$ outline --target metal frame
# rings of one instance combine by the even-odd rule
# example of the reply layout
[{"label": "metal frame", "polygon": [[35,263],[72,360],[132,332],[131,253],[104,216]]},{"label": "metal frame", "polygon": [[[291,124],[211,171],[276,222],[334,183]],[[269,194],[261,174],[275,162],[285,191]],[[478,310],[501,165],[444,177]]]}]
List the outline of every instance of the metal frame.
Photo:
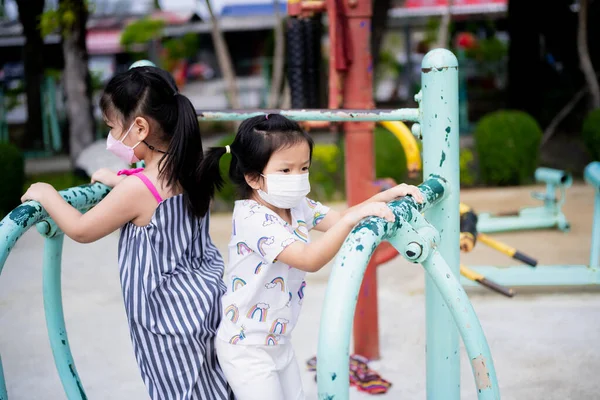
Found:
[{"label": "metal frame", "polygon": [[[358,225],[347,238],[335,261],[329,281],[323,308],[319,333],[317,379],[320,399],[349,399],[349,353],[350,335],[359,291],[372,255],[381,241],[388,241],[409,261],[422,263],[427,273],[426,294],[427,398],[460,399],[460,367],[458,336],[459,330],[470,358],[479,399],[499,399],[500,395],[492,358],[480,324],[466,295],[459,282],[459,197],[458,63],[453,54],[445,50],[437,49],[427,54],[422,63],[422,92],[415,97],[420,104],[418,122],[412,131],[422,134],[423,144],[424,175],[429,177],[420,187],[427,201],[418,205],[409,197],[389,204],[396,217],[395,222],[389,223],[377,218],[367,218]],[[425,219],[419,214],[424,211]]]},{"label": "metal frame", "polygon": [[[499,391],[492,359],[479,322],[458,280],[459,268],[458,238],[459,222],[458,199],[459,189],[458,136],[458,65],[453,54],[446,50],[438,49],[428,53],[423,62],[423,91],[416,96],[421,108],[408,110],[339,110],[334,112],[323,110],[212,112],[199,112],[200,119],[244,119],[250,115],[279,113],[295,120],[348,121],[371,121],[401,119],[415,121],[414,132],[421,126],[424,142],[424,172],[430,178],[420,186],[427,201],[420,205],[407,198],[390,204],[397,218],[394,224],[375,218],[367,219],[357,226],[340,251],[329,282],[323,313],[319,351],[318,379],[320,398],[331,398],[329,393],[335,393],[337,399],[348,398],[349,389],[348,370],[349,342],[355,305],[369,258],[381,240],[388,240],[409,260],[422,263],[428,274],[426,290],[427,333],[427,397],[454,400],[460,397],[460,372],[458,334],[459,329],[470,357],[479,399],[499,399]],[[46,238],[44,254],[44,303],[50,342],[59,375],[68,399],[85,399],[86,395],[76,370],[69,346],[62,308],[60,271],[63,235],[37,202],[27,202],[18,207],[0,222],[0,273],[12,248],[25,231],[35,225]],[[104,185],[92,184],[59,192],[71,205],[84,212],[99,202],[110,191]],[[8,399],[0,365],[0,400]],[[426,220],[418,215],[425,210]]]}]

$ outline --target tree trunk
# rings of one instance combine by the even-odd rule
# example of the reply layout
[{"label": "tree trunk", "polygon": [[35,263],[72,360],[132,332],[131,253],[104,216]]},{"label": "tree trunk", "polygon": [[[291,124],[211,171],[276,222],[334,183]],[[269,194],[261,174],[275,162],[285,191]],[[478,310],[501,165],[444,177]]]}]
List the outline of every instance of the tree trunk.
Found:
[{"label": "tree trunk", "polygon": [[23,57],[24,65],[24,77],[27,102],[27,113],[26,130],[25,134],[18,143],[19,147],[26,149],[42,148],[43,144],[41,86],[43,79],[44,66],[43,59],[43,41],[39,27],[39,20],[44,8],[44,0],[17,0],[17,4],[19,13],[19,19],[23,27],[23,33],[25,40]]},{"label": "tree trunk", "polygon": [[275,42],[272,69],[272,80],[267,104],[267,108],[276,108],[279,103],[279,96],[283,79],[284,72],[285,50],[285,36],[283,26],[283,20],[281,17],[279,9],[279,1],[275,0],[274,3],[276,21],[274,30]]},{"label": "tree trunk", "polygon": [[228,89],[228,96],[231,107],[235,109],[241,108],[237,86],[235,73],[228,48],[218,22],[213,12],[210,0],[206,0],[207,8],[210,15],[211,23],[211,33],[220,68]]},{"label": "tree trunk", "polygon": [[578,32],[577,45],[580,62],[580,67],[583,73],[591,95],[591,104],[594,109],[600,108],[600,89],[592,63],[590,58],[587,40],[588,31],[587,26],[588,4],[588,0],[580,0],[580,5],[578,23]]},{"label": "tree trunk", "polygon": [[446,11],[442,17],[438,31],[436,47],[441,48],[447,48],[448,45],[449,27],[451,21],[452,13],[453,0],[447,0],[448,4],[446,10]]},{"label": "tree trunk", "polygon": [[391,6],[391,0],[373,0],[373,10],[371,28],[372,32],[371,37],[371,48],[373,63],[373,71],[377,71],[378,61],[379,63],[380,53],[384,35],[387,29],[388,19],[388,13]]},{"label": "tree trunk", "polygon": [[65,62],[64,76],[67,112],[69,119],[70,158],[74,163],[81,151],[93,142],[95,129],[95,122],[93,114],[91,78],[88,67],[88,55],[86,45],[86,26],[88,15],[88,11],[83,0],[61,0],[61,3],[67,3],[71,6],[75,16],[74,22],[68,31],[63,36],[63,54]]}]

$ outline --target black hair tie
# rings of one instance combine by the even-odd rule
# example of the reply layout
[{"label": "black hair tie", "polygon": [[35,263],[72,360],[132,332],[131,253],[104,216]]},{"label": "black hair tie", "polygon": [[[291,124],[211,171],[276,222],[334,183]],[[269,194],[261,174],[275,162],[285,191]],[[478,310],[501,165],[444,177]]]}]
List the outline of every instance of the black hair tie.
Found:
[{"label": "black hair tie", "polygon": [[144,140],[143,142],[151,151],[155,151],[164,154],[168,154],[167,152],[160,150],[149,144]]}]

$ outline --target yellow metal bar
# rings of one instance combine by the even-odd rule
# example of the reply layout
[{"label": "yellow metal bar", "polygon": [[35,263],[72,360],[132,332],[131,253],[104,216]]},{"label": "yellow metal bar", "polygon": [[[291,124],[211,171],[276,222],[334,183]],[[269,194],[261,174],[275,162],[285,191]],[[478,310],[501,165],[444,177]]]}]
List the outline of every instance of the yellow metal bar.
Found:
[{"label": "yellow metal bar", "polygon": [[416,140],[410,129],[401,121],[380,121],[381,125],[395,135],[400,142],[404,150],[406,156],[408,173],[410,177],[415,177],[421,170],[421,157],[419,148]]}]

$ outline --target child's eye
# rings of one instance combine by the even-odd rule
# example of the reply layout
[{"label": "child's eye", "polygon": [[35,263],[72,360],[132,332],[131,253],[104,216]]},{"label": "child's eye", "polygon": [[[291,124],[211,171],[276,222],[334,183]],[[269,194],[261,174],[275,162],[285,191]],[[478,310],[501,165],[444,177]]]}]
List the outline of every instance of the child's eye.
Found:
[{"label": "child's eye", "polygon": [[309,167],[303,167],[302,170],[304,171],[308,171],[309,169]]},{"label": "child's eye", "polygon": [[287,169],[281,169],[280,172],[287,173],[291,172],[290,171],[290,169],[289,169],[285,168]]}]

